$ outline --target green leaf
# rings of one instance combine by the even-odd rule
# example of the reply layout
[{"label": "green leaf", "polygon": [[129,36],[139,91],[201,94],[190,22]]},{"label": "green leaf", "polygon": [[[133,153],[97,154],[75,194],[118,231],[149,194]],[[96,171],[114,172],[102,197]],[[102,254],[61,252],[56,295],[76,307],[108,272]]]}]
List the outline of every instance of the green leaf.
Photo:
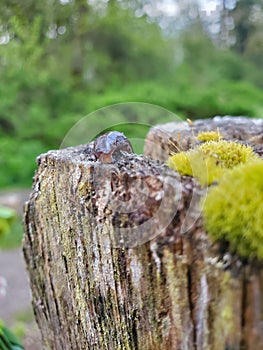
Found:
[{"label": "green leaf", "polygon": [[9,329],[4,326],[3,325],[2,321],[0,327],[0,349],[3,350],[23,350],[23,347],[15,336]]},{"label": "green leaf", "polygon": [[16,337],[9,329],[5,327],[3,322],[4,321],[0,320],[0,349],[3,350],[22,350],[24,349]]}]

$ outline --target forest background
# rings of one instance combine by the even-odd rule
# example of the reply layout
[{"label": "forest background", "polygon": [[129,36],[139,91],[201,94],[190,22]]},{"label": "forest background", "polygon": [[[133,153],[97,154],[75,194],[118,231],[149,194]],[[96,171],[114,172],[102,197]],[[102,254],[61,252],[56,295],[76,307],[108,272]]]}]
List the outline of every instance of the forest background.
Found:
[{"label": "forest background", "polygon": [[0,6],[0,188],[30,187],[35,167],[35,159],[37,155],[51,149],[59,148],[64,136],[77,121],[88,114],[104,106],[131,101],[151,103],[165,108],[182,117],[194,119],[212,117],[216,115],[241,115],[263,118],[263,0],[148,0],[49,0],[43,1],[27,0],[19,1],[2,0]]}]

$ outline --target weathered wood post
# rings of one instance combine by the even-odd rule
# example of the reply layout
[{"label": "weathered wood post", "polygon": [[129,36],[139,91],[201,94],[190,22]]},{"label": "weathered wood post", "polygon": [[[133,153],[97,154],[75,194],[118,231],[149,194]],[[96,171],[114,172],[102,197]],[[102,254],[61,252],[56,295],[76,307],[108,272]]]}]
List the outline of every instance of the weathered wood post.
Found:
[{"label": "weathered wood post", "polygon": [[[180,176],[162,164],[143,156],[129,155],[110,164],[95,161],[93,149],[88,145],[56,151],[51,151],[39,157],[32,193],[25,207],[25,233],[23,247],[31,284],[33,308],[42,335],[43,349],[146,350],[188,350],[263,349],[263,270],[261,266],[242,265],[238,259],[228,259],[228,255],[219,255],[217,247],[212,244],[203,228],[199,205],[199,200],[204,191],[193,178]],[[164,150],[169,148],[168,142],[171,137],[175,142],[180,130],[181,147],[188,147],[192,141],[192,128],[183,122],[172,126],[153,128],[148,135],[145,152],[156,159],[165,160],[167,155],[149,144],[157,142]],[[242,118],[243,128],[230,120],[217,120],[195,123],[196,129],[213,128],[219,123],[221,133],[230,138],[237,138],[256,143],[262,143],[262,124]]]}]

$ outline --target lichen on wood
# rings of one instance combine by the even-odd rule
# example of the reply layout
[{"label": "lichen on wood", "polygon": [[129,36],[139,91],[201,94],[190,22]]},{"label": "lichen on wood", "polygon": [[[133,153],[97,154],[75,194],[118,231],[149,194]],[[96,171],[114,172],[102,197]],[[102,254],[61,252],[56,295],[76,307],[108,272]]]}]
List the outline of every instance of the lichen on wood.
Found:
[{"label": "lichen on wood", "polygon": [[263,279],[261,267],[244,265],[239,259],[219,250],[209,239],[204,229],[198,201],[204,195],[204,191],[195,179],[185,176],[181,177],[163,164],[142,156],[130,155],[111,164],[104,164],[96,160],[91,147],[84,145],[59,151],[51,151],[39,157],[31,196],[25,207],[25,232],[23,248],[29,274],[32,292],[32,301],[36,319],[42,335],[43,349],[144,350],[192,350],[259,349],[263,347],[262,319]]}]

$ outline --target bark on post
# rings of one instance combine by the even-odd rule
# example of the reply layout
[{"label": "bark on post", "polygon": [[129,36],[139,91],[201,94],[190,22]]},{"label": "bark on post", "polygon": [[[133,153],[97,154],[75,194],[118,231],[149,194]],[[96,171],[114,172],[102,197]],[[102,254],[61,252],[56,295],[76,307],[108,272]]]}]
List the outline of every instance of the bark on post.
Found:
[{"label": "bark on post", "polygon": [[113,164],[95,163],[92,151],[87,145],[51,152],[39,157],[39,166],[35,176],[32,194],[25,208],[25,233],[23,247],[31,284],[33,308],[42,335],[43,349],[154,350],[263,349],[263,271],[261,266],[244,266],[236,259],[219,255],[216,247],[212,245],[203,228],[198,199],[204,193],[195,180],[187,177],[180,178],[175,172],[145,157],[132,155]]},{"label": "bark on post", "polygon": [[196,137],[199,132],[208,131],[216,131],[218,130],[225,140],[234,140],[243,142],[254,146],[260,155],[263,155],[263,119],[255,119],[243,117],[232,117],[226,116],[224,117],[217,117],[210,119],[197,120],[191,124],[188,122],[175,122],[154,126],[149,132],[146,139],[144,150],[145,155],[149,156],[153,159],[165,162],[168,157],[170,152],[175,150],[175,148],[184,151],[188,149],[196,144]]}]

